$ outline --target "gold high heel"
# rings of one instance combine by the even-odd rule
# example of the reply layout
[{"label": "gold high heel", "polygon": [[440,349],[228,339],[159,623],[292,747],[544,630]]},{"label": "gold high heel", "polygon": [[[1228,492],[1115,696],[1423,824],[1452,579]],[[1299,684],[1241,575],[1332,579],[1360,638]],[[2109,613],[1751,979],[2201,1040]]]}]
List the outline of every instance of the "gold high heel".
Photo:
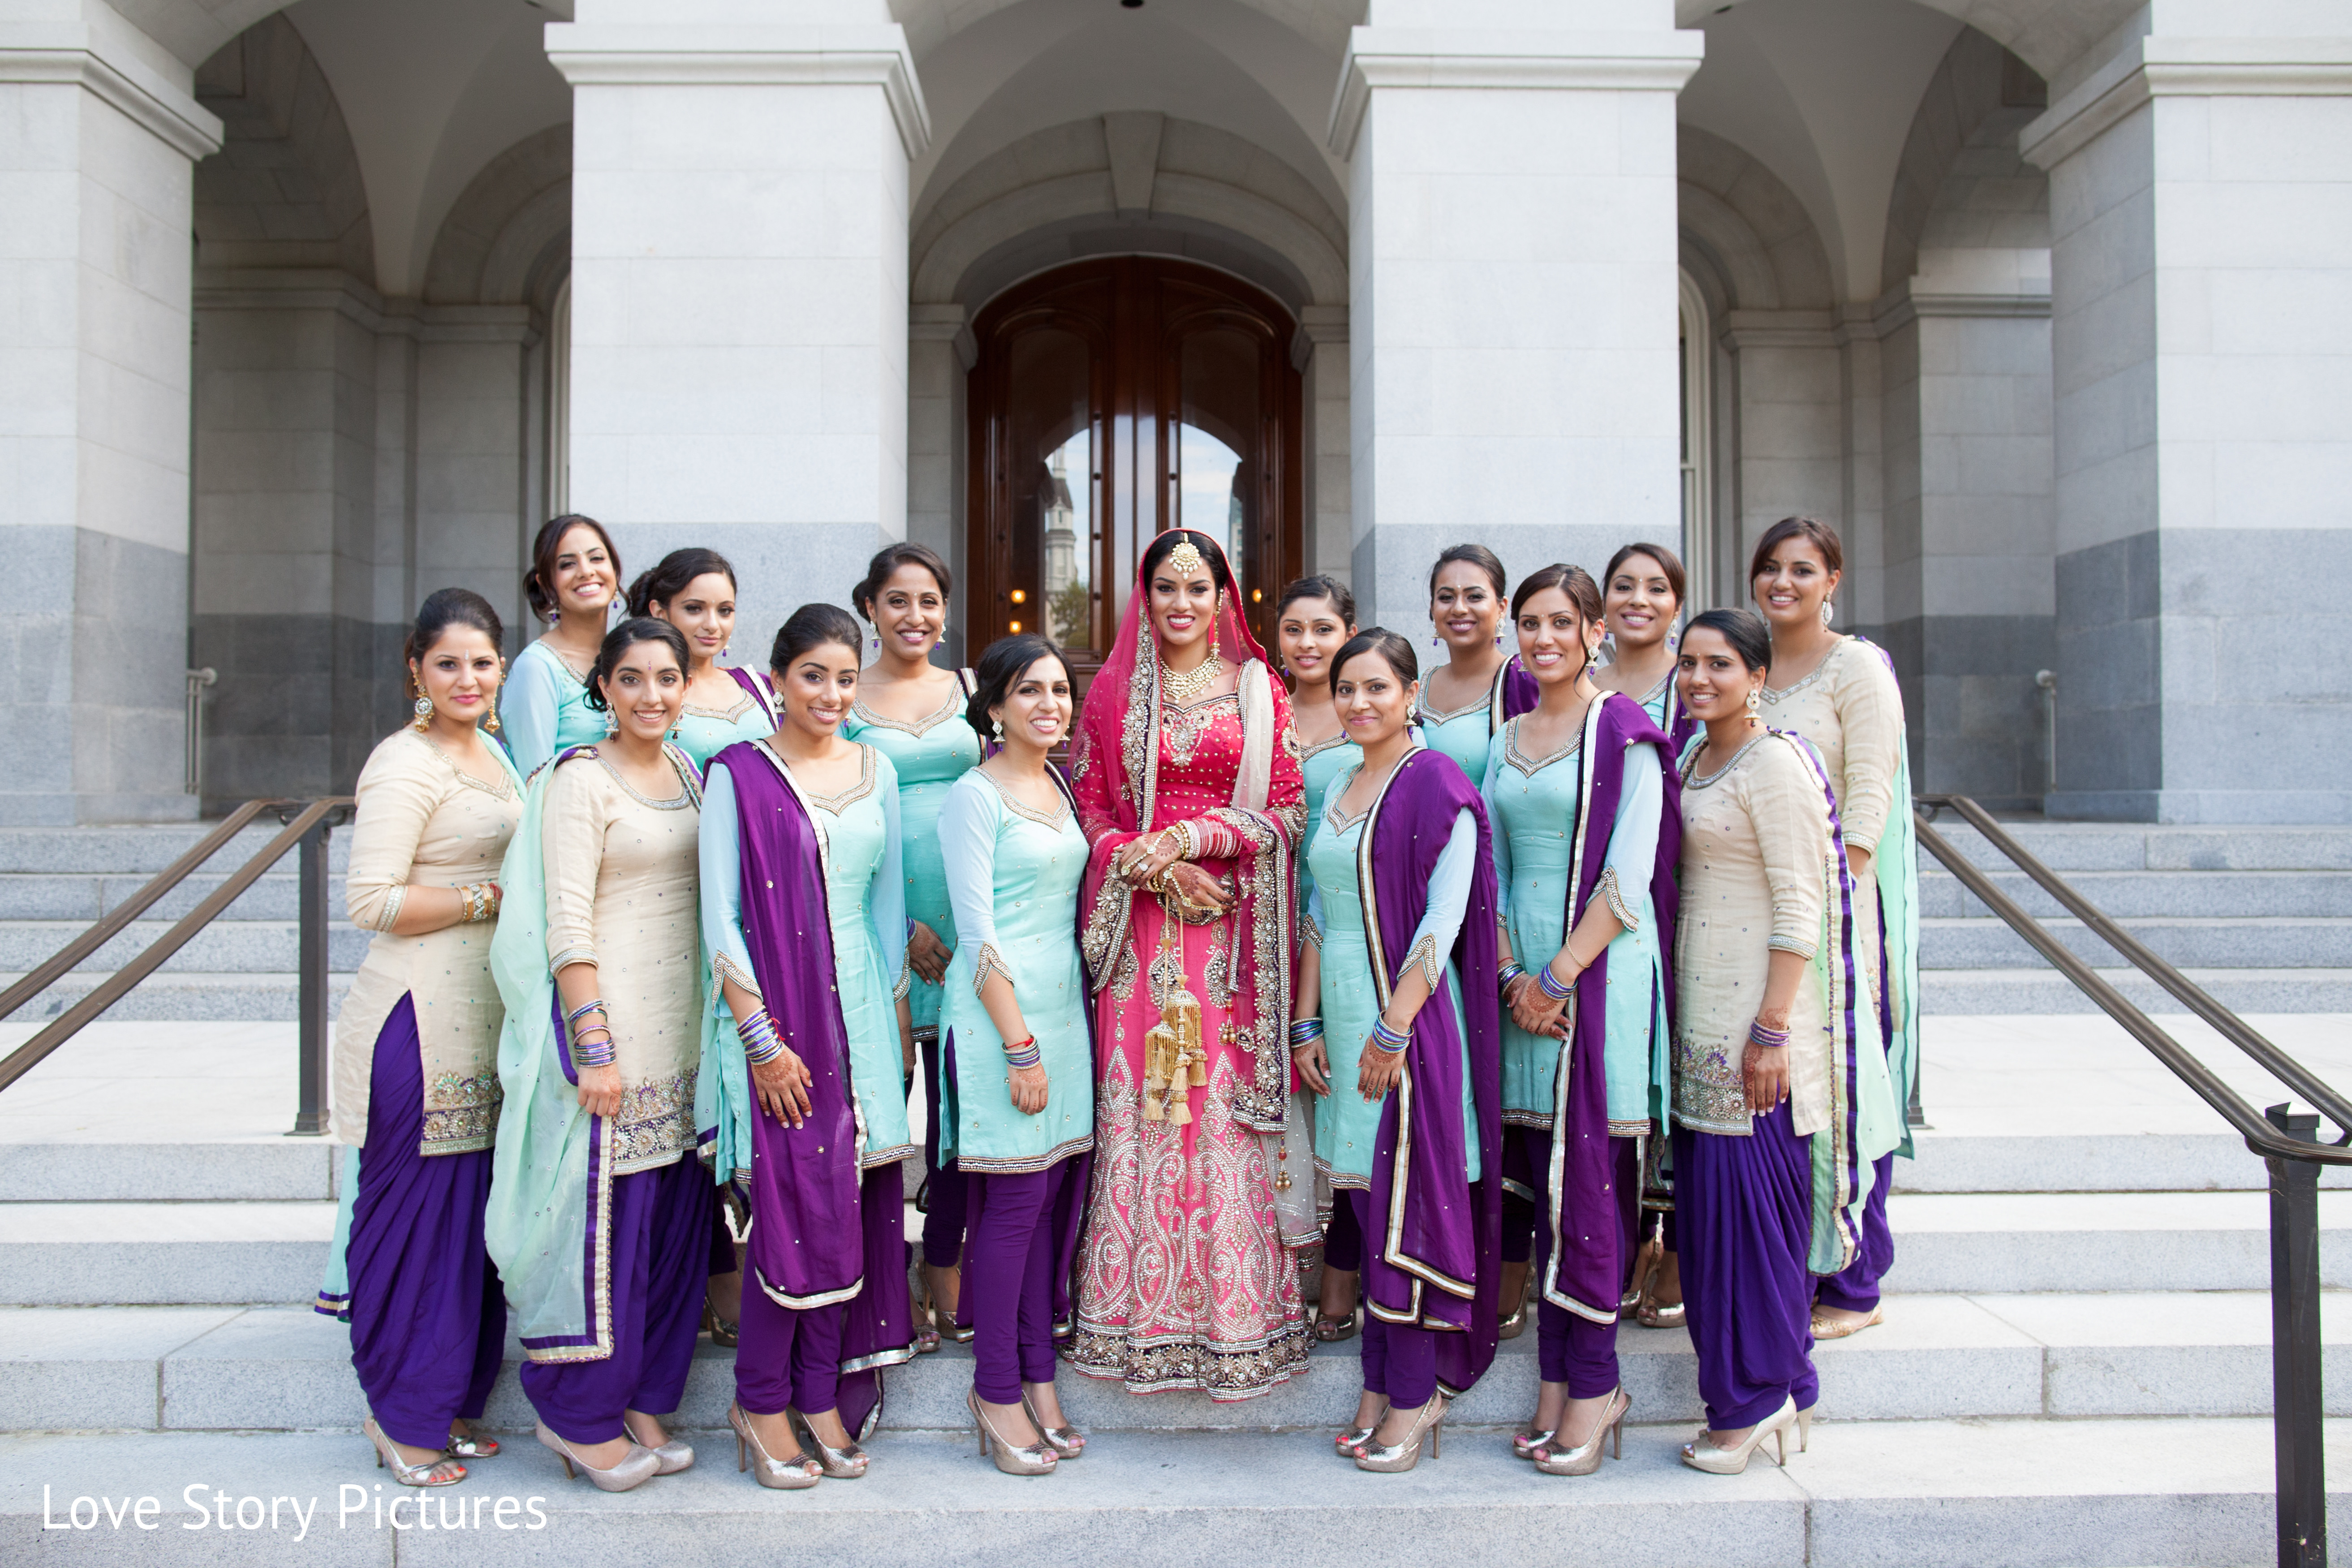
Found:
[{"label": "gold high heel", "polygon": [[1358,1468],[1377,1473],[1402,1473],[1416,1467],[1425,1437],[1432,1458],[1440,1457],[1440,1435],[1448,1403],[1442,1393],[1435,1393],[1421,1409],[1402,1442],[1386,1447],[1369,1442],[1354,1459]]},{"label": "gold high heel", "polygon": [[803,1489],[816,1485],[824,1475],[817,1462],[802,1452],[783,1460],[772,1458],[750,1425],[747,1415],[738,1404],[731,1405],[727,1418],[738,1439],[739,1474],[750,1468],[750,1455],[758,1454],[758,1468],[751,1472],[760,1486],[773,1489]]},{"label": "gold high heel", "polygon": [[982,1408],[975,1391],[967,1392],[967,1405],[974,1417],[982,1457],[991,1457],[1000,1472],[1020,1476],[1037,1476],[1052,1474],[1057,1466],[1057,1454],[1044,1441],[1025,1447],[1015,1446],[995,1432]]},{"label": "gold high heel", "polygon": [[1621,1295],[1620,1312],[1633,1310],[1642,1304],[1655,1277],[1662,1270],[1664,1248],[1662,1237],[1654,1234],[1640,1245],[1627,1287]]},{"label": "gold high heel", "polygon": [[1531,1427],[1514,1434],[1512,1439],[1514,1456],[1522,1459],[1532,1459],[1538,1450],[1549,1445],[1557,1434],[1557,1428],[1537,1429]]},{"label": "gold high heel", "polygon": [[1817,1306],[1811,1310],[1810,1326],[1812,1338],[1817,1341],[1837,1340],[1852,1336],[1885,1321],[1884,1301],[1874,1307],[1868,1314],[1858,1321],[1847,1322],[1826,1319],[1822,1314],[1822,1309]]},{"label": "gold high heel", "polygon": [[1349,1428],[1343,1431],[1336,1437],[1335,1446],[1338,1456],[1344,1458],[1357,1458],[1371,1441],[1379,1420],[1384,1419],[1390,1406],[1384,1402],[1381,1413],[1375,1416],[1375,1426]]},{"label": "gold high heel", "polygon": [[625,1413],[624,1423],[625,1428],[631,1439],[653,1454],[657,1461],[656,1475],[667,1475],[681,1472],[691,1468],[695,1460],[695,1453],[690,1445],[674,1436],[668,1436],[658,1446],[645,1445],[635,1431],[629,1428]]},{"label": "gold high heel", "polygon": [[1529,1302],[1534,1293],[1535,1278],[1532,1264],[1505,1264],[1506,1271],[1514,1268],[1524,1269],[1517,1300],[1509,1310],[1499,1315],[1497,1335],[1500,1340],[1515,1339],[1522,1333],[1527,1324]]},{"label": "gold high heel", "polygon": [[1686,1301],[1661,1305],[1656,1299],[1657,1287],[1663,1277],[1664,1253],[1662,1241],[1659,1252],[1654,1265],[1643,1282],[1641,1297],[1634,1314],[1636,1321],[1645,1327],[1655,1329],[1681,1328],[1686,1326]]},{"label": "gold high heel", "polygon": [[1795,1420],[1796,1430],[1798,1435],[1798,1447],[1801,1454],[1808,1451],[1810,1431],[1818,1405],[1805,1407],[1797,1411]]},{"label": "gold high heel", "polygon": [[854,1440],[839,1448],[829,1447],[819,1438],[807,1416],[788,1405],[785,1415],[808,1445],[815,1449],[823,1474],[829,1479],[853,1479],[864,1478],[870,1462],[870,1456]]},{"label": "gold high heel", "polygon": [[1607,1440],[1615,1458],[1622,1459],[1622,1428],[1632,1402],[1621,1388],[1612,1392],[1610,1404],[1604,1406],[1601,1418],[1583,1445],[1571,1449],[1538,1452],[1531,1456],[1536,1468],[1545,1474],[1561,1476],[1583,1476],[1594,1473],[1601,1467],[1603,1440]]},{"label": "gold high heel", "polygon": [[598,1489],[609,1492],[625,1492],[635,1489],[658,1473],[659,1461],[654,1453],[631,1438],[628,1452],[610,1468],[598,1468],[577,1456],[563,1439],[541,1421],[536,1427],[537,1440],[558,1455],[569,1480],[583,1471]]},{"label": "gold high heel", "polygon": [[372,1416],[363,1420],[362,1430],[375,1449],[378,1468],[390,1468],[398,1485],[420,1488],[436,1488],[455,1485],[467,1475],[466,1467],[439,1453],[433,1458],[413,1466],[401,1458],[400,1454]]},{"label": "gold high heel", "polygon": [[1785,1468],[1785,1433],[1799,1422],[1793,1399],[1784,1399],[1783,1406],[1771,1416],[1757,1425],[1736,1448],[1724,1449],[1708,1441],[1708,1433],[1703,1429],[1698,1438],[1682,1447],[1681,1460],[1689,1467],[1711,1474],[1733,1475],[1744,1473],[1751,1456],[1759,1450],[1767,1436],[1773,1438],[1777,1462]]},{"label": "gold high heel", "polygon": [[1041,1436],[1046,1446],[1052,1448],[1059,1459],[1074,1459],[1083,1455],[1087,1438],[1074,1426],[1066,1425],[1058,1427],[1047,1426],[1037,1414],[1029,1394],[1024,1387],[1021,1402],[1023,1410]]}]

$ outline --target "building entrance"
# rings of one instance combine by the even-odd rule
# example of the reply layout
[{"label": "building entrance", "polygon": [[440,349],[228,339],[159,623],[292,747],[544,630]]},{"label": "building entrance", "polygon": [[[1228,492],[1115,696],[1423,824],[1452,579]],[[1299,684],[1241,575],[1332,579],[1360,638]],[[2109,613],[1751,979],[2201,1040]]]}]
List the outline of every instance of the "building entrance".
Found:
[{"label": "building entrance", "polygon": [[1148,256],[1076,263],[1024,281],[990,303],[973,322],[979,354],[970,375],[967,569],[971,648],[1013,631],[1043,631],[1068,648],[1084,679],[1107,650],[1142,548],[1158,531],[1181,524],[1209,533],[1227,549],[1253,631],[1269,648],[1276,596],[1301,563],[1300,375],[1290,356],[1296,323],[1276,300],[1229,275],[1195,264]]}]

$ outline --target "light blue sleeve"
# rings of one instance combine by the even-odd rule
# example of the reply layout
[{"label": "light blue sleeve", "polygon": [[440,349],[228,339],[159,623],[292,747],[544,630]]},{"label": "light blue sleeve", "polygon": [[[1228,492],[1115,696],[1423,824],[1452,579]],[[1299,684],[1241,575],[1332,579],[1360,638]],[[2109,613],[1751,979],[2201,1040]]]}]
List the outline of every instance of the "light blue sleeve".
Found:
[{"label": "light blue sleeve", "polygon": [[740,825],[730,768],[714,764],[706,776],[698,837],[701,932],[718,977],[732,981],[756,996],[760,994],[741,921]]},{"label": "light blue sleeve", "polygon": [[1476,824],[1473,812],[1466,807],[1458,813],[1445,848],[1441,854],[1431,874],[1424,915],[1416,929],[1407,961],[1422,963],[1433,994],[1438,990],[1465,915],[1468,894],[1475,877]]},{"label": "light blue sleeve", "polygon": [[908,926],[898,780],[894,764],[877,748],[878,787],[885,824],[885,849],[869,886],[868,902],[886,972],[893,977],[894,995],[907,996],[910,982],[907,963]]},{"label": "light blue sleeve", "polygon": [[987,783],[967,773],[950,788],[940,812],[938,831],[947,886],[960,946],[970,942],[976,955],[982,946],[993,946],[995,935],[994,860],[1000,823],[995,790]]},{"label": "light blue sleeve", "polygon": [[1508,765],[1503,759],[1507,747],[1503,745],[1490,746],[1487,765],[1481,784],[1481,795],[1486,804],[1489,821],[1493,826],[1491,836],[1491,855],[1496,873],[1498,896],[1507,894],[1511,883],[1512,871],[1507,835],[1502,830],[1500,816],[1496,810],[1496,791],[1502,781],[1502,770]]},{"label": "light blue sleeve", "polygon": [[534,642],[523,649],[514,661],[499,705],[502,728],[517,770],[526,779],[551,760],[554,750],[560,696],[552,658]]},{"label": "light blue sleeve", "polygon": [[[1628,930],[1639,930],[1654,872],[1663,809],[1663,778],[1657,747],[1647,742],[1627,748],[1624,769],[1625,786],[1621,796],[1604,861],[1605,872],[1617,895],[1610,906]],[[1606,881],[1594,897],[1607,897],[1612,889]]]}]

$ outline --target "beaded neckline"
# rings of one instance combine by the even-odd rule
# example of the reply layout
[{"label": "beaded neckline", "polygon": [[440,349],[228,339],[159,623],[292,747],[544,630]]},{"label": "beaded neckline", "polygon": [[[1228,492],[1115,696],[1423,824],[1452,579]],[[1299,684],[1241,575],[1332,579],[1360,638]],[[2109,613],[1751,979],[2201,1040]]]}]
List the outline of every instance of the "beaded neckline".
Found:
[{"label": "beaded neckline", "polygon": [[1039,811],[1018,799],[999,781],[984,770],[975,769],[975,773],[997,793],[1003,805],[1015,815],[1044,826],[1059,829],[1072,816],[1067,800],[1060,797],[1057,790],[1056,810],[1051,814]]},{"label": "beaded neckline", "polygon": [[1760,700],[1768,702],[1778,702],[1801,693],[1821,680],[1829,670],[1832,663],[1843,652],[1852,639],[1841,635],[1811,672],[1787,688],[1776,690],[1767,687],[1761,690]]},{"label": "beaded neckline", "polygon": [[1584,726],[1580,722],[1567,745],[1539,759],[1531,759],[1517,746],[1520,715],[1509,720],[1505,726],[1506,745],[1505,761],[1529,778],[1546,768],[1580,752]]},{"label": "beaded neckline", "polygon": [[863,721],[871,726],[889,729],[921,738],[956,714],[961,710],[962,694],[961,683],[951,679],[948,692],[941,705],[927,716],[910,722],[891,718],[876,712],[860,700],[853,701],[853,710]]},{"label": "beaded neckline", "polygon": [[1748,741],[1720,768],[1703,777],[1696,774],[1696,770],[1699,749],[1693,750],[1684,770],[1684,787],[1687,790],[1698,790],[1709,787],[1725,777],[1753,750],[1770,737],[1771,731],[1766,729]]}]

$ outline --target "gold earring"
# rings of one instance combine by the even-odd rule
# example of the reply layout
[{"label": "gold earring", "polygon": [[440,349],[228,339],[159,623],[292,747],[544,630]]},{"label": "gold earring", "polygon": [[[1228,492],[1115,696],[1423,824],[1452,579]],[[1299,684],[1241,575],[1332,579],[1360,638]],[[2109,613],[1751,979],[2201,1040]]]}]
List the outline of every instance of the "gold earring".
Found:
[{"label": "gold earring", "polygon": [[413,705],[414,719],[411,726],[420,733],[426,731],[436,710],[429,697],[420,694]]}]

